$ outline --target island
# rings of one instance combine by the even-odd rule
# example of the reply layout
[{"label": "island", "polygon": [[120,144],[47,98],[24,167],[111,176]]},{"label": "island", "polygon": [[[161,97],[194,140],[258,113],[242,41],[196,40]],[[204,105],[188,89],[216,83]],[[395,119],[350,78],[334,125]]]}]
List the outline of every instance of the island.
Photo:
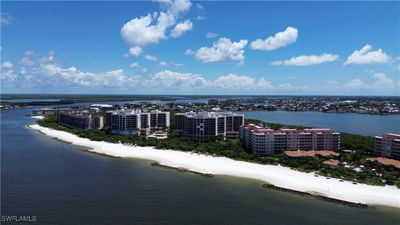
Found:
[{"label": "island", "polygon": [[[51,114],[39,119],[36,124],[28,126],[49,136],[74,144],[87,147],[91,152],[116,157],[129,157],[145,159],[154,161],[159,165],[171,168],[177,168],[184,171],[189,171],[208,176],[217,175],[230,175],[261,180],[266,183],[263,187],[284,190],[294,191],[325,199],[332,199],[344,202],[365,205],[386,205],[400,208],[397,197],[400,193],[399,169],[394,165],[385,165],[376,160],[370,160],[375,156],[374,149],[374,138],[360,135],[341,133],[340,150],[332,154],[323,154],[319,150],[314,153],[297,156],[286,152],[269,155],[259,155],[246,148],[238,138],[214,139],[202,142],[194,141],[180,135],[173,129],[167,129],[167,138],[151,138],[146,135],[116,134],[105,128],[97,129],[77,129],[60,124],[59,114]],[[267,123],[259,120],[245,119],[244,124],[257,124],[276,130],[283,128],[306,129],[306,127]],[[171,110],[171,124],[175,123],[177,112]],[[106,111],[99,110],[98,115],[105,115]]]}]

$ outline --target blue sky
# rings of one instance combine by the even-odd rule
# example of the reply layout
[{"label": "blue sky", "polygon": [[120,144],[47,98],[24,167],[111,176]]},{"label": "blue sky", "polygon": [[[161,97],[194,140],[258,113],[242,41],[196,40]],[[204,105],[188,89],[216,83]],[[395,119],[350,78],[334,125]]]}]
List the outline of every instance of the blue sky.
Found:
[{"label": "blue sky", "polygon": [[179,1],[166,0],[147,2],[1,2],[1,93],[99,93],[122,94],[223,94],[370,95],[400,95],[400,2],[273,2]]}]

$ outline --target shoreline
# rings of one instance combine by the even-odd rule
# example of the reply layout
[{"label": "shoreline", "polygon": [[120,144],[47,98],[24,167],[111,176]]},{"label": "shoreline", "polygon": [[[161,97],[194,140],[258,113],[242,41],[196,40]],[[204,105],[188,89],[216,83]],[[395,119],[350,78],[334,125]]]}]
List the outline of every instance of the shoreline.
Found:
[{"label": "shoreline", "polygon": [[297,171],[286,167],[271,165],[265,165],[235,160],[223,157],[217,157],[189,152],[170,150],[158,150],[151,147],[137,147],[120,144],[95,141],[79,137],[73,134],[44,127],[37,124],[28,125],[28,128],[35,130],[50,137],[76,145],[87,147],[89,152],[110,156],[124,158],[136,158],[150,160],[154,161],[159,166],[200,174],[210,175],[224,175],[240,177],[259,180],[283,189],[307,193],[319,193],[327,198],[348,202],[355,204],[372,205],[381,205],[400,208],[400,189],[394,186],[374,186],[363,184],[354,185],[349,181],[340,182],[339,179],[327,179],[321,176],[315,178],[314,173],[306,173]]}]

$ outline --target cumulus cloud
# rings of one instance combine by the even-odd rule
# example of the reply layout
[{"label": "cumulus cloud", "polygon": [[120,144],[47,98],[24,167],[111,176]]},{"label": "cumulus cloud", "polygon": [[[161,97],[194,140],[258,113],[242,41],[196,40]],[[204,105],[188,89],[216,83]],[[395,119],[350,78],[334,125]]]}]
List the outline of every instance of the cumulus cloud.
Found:
[{"label": "cumulus cloud", "polygon": [[378,72],[370,71],[371,75],[371,76],[374,80],[374,81],[368,84],[363,81],[362,80],[357,78],[352,80],[348,82],[343,85],[344,88],[350,90],[361,90],[379,92],[391,90],[396,90],[396,85],[394,81],[384,73],[380,72]]},{"label": "cumulus cloud", "polygon": [[[136,91],[146,93],[150,90],[157,90],[163,93],[169,92],[174,93],[178,93],[183,90],[187,93],[242,93],[240,92],[251,93],[256,92],[261,93],[272,92],[291,93],[321,93],[332,92],[362,93],[367,91],[373,93],[396,93],[400,84],[392,78],[381,72],[369,72],[373,81],[366,83],[359,78],[353,79],[346,83],[340,83],[336,81],[330,81],[325,83],[328,85],[312,86],[299,86],[289,83],[272,83],[264,77],[258,77],[242,75],[231,73],[219,75],[215,78],[210,78],[199,74],[184,72],[179,72],[168,70],[164,70],[154,73],[149,73],[147,68],[142,68],[136,75],[127,73],[123,70],[118,68],[103,72],[94,72],[86,71],[74,66],[62,66],[57,59],[47,60],[41,60],[45,57],[36,57],[31,59],[32,64],[27,66],[22,64],[16,64],[11,61],[5,61],[1,63],[2,70],[1,75],[1,87],[5,90],[71,90],[74,88],[81,90],[106,90],[108,88],[114,92],[123,90],[128,91],[133,89]],[[139,63],[132,63],[129,67],[138,68]],[[172,61],[166,64],[174,65]],[[163,61],[159,62],[162,66]]]},{"label": "cumulus cloud", "polygon": [[288,26],[285,31],[279,32],[272,36],[267,37],[265,40],[259,39],[254,40],[256,41],[251,42],[251,48],[258,50],[262,50],[267,51],[277,49],[283,47],[284,47],[293,43],[296,42],[298,35],[298,29],[293,27]]},{"label": "cumulus cloud", "polygon": [[376,88],[380,88],[384,89],[388,88],[389,89],[394,87],[395,85],[395,84],[392,79],[391,79],[385,74],[381,72],[374,72],[372,75],[372,76],[375,80],[374,84],[373,84]]},{"label": "cumulus cloud", "polygon": [[368,44],[359,50],[356,50],[349,56],[348,57],[344,64],[345,65],[366,64],[382,64],[391,62],[392,58],[384,52],[383,51],[382,49],[377,49],[379,50],[372,51],[372,46]]},{"label": "cumulus cloud", "polygon": [[237,61],[242,64],[245,58],[244,55],[244,49],[247,45],[248,41],[244,39],[237,42],[233,42],[229,39],[224,37],[213,43],[212,47],[202,47],[196,51],[188,50],[187,49],[186,54],[194,54],[197,59],[203,62],[217,62],[221,61],[230,60]]},{"label": "cumulus cloud", "polygon": [[156,61],[159,59],[155,56],[149,55],[145,55],[145,57],[143,57],[147,60],[152,61]]},{"label": "cumulus cloud", "polygon": [[186,32],[191,30],[192,28],[192,22],[190,20],[186,20],[186,21],[179,23],[175,26],[171,32],[171,37],[172,37],[176,38],[181,36]]},{"label": "cumulus cloud", "polygon": [[[164,70],[148,75],[133,75],[127,74],[123,69],[116,69],[104,72],[93,72],[85,71],[74,66],[64,66],[60,64],[55,59],[51,61],[34,60],[31,66],[16,68],[18,72],[14,72],[15,65],[11,66],[12,62],[6,61],[1,66],[8,69],[2,73],[2,86],[21,88],[29,86],[31,88],[44,88],[48,89],[53,88],[88,88],[87,90],[98,88],[115,88],[115,90],[140,86],[144,90],[154,89],[176,91],[176,90],[205,91],[212,92],[216,90],[227,90],[231,91],[246,90],[265,90],[273,88],[272,84],[263,77],[259,78],[234,74],[221,75],[214,79],[207,78],[200,74],[176,72],[168,70]],[[135,69],[139,67],[139,63],[133,63],[129,66]],[[141,73],[148,73],[146,68],[142,68]],[[165,65],[169,63],[161,61],[160,65]]]},{"label": "cumulus cloud", "polygon": [[121,35],[124,40],[132,47],[142,47],[150,44],[154,44],[158,43],[162,40],[167,38],[167,31],[173,29],[171,33],[172,37],[177,37],[181,35],[192,28],[192,23],[188,20],[177,24],[177,22],[183,13],[188,12],[192,4],[189,0],[165,0],[159,2],[164,5],[166,9],[165,11],[150,13],[146,15],[141,17],[137,17],[125,23],[121,29]]},{"label": "cumulus cloud", "polygon": [[152,76],[149,82],[154,85],[161,85],[166,88],[169,89],[187,89],[200,88],[200,89],[205,87],[207,83],[207,80],[203,77],[202,76],[190,73],[182,73],[165,70],[157,73]]},{"label": "cumulus cloud", "polygon": [[2,70],[3,68],[6,69],[12,69],[13,67],[13,63],[9,61],[6,61],[2,63],[1,66]]},{"label": "cumulus cloud", "polygon": [[138,56],[143,52],[142,48],[138,46],[134,47],[131,47],[129,50],[130,55],[137,57]]},{"label": "cumulus cloud", "polygon": [[183,89],[206,90],[212,90],[216,89],[221,90],[264,90],[272,88],[272,84],[263,77],[258,79],[248,76],[242,76],[234,74],[221,75],[217,79],[213,80],[209,80],[200,75],[191,73],[183,73],[175,72],[167,70],[163,70],[153,75],[148,82],[152,83],[154,85],[162,85],[167,88],[176,89],[176,88]]},{"label": "cumulus cloud", "polygon": [[271,83],[265,80],[265,78],[261,78],[258,80],[252,77],[248,76],[241,76],[234,74],[227,74],[229,75],[221,76],[214,81],[209,84],[211,87],[223,89],[234,89],[238,90],[245,89],[267,89],[272,87]]},{"label": "cumulus cloud", "polygon": [[282,60],[272,62],[271,65],[277,65],[296,66],[303,66],[321,64],[323,63],[336,61],[339,57],[338,55],[323,53],[325,54],[319,55],[305,55],[294,57],[288,60],[286,60],[280,61]]},{"label": "cumulus cloud", "polygon": [[368,88],[368,85],[361,80],[357,78],[355,79],[354,79],[344,84],[344,88],[350,90],[360,90]]}]

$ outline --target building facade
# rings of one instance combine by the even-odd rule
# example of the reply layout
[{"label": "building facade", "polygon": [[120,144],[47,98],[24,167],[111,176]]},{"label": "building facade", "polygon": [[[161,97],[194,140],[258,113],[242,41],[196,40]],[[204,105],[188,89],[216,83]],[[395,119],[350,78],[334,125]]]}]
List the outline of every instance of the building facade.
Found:
[{"label": "building facade", "polygon": [[229,138],[238,137],[240,128],[244,123],[244,115],[230,112],[187,112],[185,113],[179,113],[175,114],[174,121],[174,130],[178,133],[192,140],[202,142],[211,140],[216,139],[222,139]]},{"label": "building facade", "polygon": [[142,112],[139,110],[118,110],[114,111],[107,111],[106,114],[107,127],[111,128],[111,132],[114,134],[119,134],[124,135],[129,134],[144,133],[146,134],[153,130],[161,130],[165,129],[169,127],[169,112],[162,112],[157,110],[149,112]]},{"label": "building facade", "polygon": [[376,136],[375,139],[375,153],[380,156],[385,157],[397,159],[400,159],[400,134],[395,134],[389,133],[382,136]]},{"label": "building facade", "polygon": [[340,147],[340,133],[327,129],[306,129],[302,130],[290,129],[281,129],[276,131],[272,129],[258,126],[251,124],[246,126],[242,126],[240,130],[240,138],[244,147],[251,150],[260,155],[268,155],[278,153],[289,150],[289,151],[302,150],[338,150]]},{"label": "building facade", "polygon": [[102,129],[103,127],[103,117],[77,111],[63,111],[58,113],[58,123],[62,125],[71,128],[84,130],[93,129]]}]

